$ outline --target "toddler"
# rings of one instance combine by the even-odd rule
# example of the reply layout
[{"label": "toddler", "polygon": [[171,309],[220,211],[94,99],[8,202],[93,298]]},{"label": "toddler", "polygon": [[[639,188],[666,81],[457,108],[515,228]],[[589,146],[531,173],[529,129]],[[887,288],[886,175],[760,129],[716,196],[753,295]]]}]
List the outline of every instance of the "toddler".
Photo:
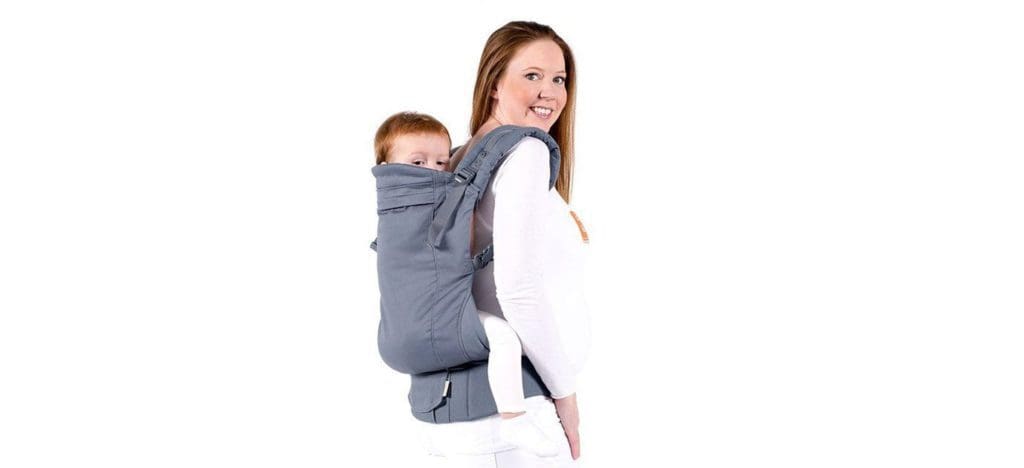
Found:
[{"label": "toddler", "polygon": [[[545,457],[558,455],[558,445],[543,433],[530,419],[525,417],[525,405],[521,369],[522,348],[516,333],[504,319],[490,313],[477,310],[490,345],[488,379],[497,408],[500,413],[499,434],[502,439],[515,446]],[[412,112],[403,112],[391,116],[381,124],[375,138],[376,164],[410,164],[449,172],[450,137],[445,127],[431,116]]]}]

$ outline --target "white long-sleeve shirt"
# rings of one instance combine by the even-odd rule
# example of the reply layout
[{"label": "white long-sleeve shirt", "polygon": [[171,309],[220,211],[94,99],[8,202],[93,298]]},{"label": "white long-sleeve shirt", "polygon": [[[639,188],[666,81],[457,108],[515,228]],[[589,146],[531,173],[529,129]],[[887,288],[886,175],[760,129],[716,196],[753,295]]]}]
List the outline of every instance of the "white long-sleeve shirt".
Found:
[{"label": "white long-sleeve shirt", "polygon": [[548,189],[550,170],[550,154],[547,145],[539,139],[527,137],[515,147],[494,175],[477,208],[474,220],[474,244],[480,248],[494,242],[493,262],[474,276],[473,294],[478,308],[504,317],[520,338],[524,351],[554,398],[563,398],[576,392],[576,376],[585,361],[590,341],[589,315],[583,295],[583,273],[586,249],[580,229],[570,213],[570,209],[555,188]]},{"label": "white long-sleeve shirt", "polygon": [[[494,261],[474,275],[473,295],[478,308],[505,318],[517,333],[527,356],[554,398],[564,397],[576,392],[576,375],[582,368],[590,347],[590,318],[583,292],[583,272],[588,251],[581,230],[570,213],[569,207],[554,188],[548,189],[550,170],[550,153],[545,143],[533,137],[526,137],[514,148],[492,178],[477,208],[474,220],[474,244],[478,251],[494,241]],[[509,448],[497,435],[498,414],[476,420],[444,424],[419,423],[427,448],[442,446],[463,453],[491,453]],[[527,414],[550,405],[543,396],[527,398]]]}]

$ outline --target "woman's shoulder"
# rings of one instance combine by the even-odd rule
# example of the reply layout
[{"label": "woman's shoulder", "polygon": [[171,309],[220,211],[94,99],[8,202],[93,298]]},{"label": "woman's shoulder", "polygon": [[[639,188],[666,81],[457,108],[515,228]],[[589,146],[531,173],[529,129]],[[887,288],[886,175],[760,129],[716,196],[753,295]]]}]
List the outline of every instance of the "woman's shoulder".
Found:
[{"label": "woman's shoulder", "polygon": [[547,145],[540,139],[530,136],[526,136],[512,147],[499,168],[499,172],[533,173],[549,171],[550,163],[550,151]]},{"label": "woman's shoulder", "polygon": [[519,199],[524,192],[547,192],[551,168],[550,152],[548,146],[541,140],[528,135],[518,142],[510,151],[501,163],[491,181],[490,186],[496,190],[503,192],[507,191],[515,193],[515,198]]},{"label": "woman's shoulder", "polygon": [[533,136],[526,135],[512,148],[512,153],[519,152],[533,153],[549,155],[550,151],[546,143],[540,139]]},{"label": "woman's shoulder", "polygon": [[508,166],[521,168],[519,170],[526,170],[532,167],[532,171],[545,170],[549,167],[550,150],[545,142],[532,136],[525,136],[510,149],[506,159],[499,170]]}]

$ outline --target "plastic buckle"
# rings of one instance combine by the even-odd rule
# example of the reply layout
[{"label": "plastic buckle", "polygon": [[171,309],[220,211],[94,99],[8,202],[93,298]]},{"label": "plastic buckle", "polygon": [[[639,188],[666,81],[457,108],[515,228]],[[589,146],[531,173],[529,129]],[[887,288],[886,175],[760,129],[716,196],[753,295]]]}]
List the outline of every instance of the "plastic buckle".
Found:
[{"label": "plastic buckle", "polygon": [[454,177],[459,184],[464,183],[473,177],[474,173],[470,172],[463,168],[454,174]]}]

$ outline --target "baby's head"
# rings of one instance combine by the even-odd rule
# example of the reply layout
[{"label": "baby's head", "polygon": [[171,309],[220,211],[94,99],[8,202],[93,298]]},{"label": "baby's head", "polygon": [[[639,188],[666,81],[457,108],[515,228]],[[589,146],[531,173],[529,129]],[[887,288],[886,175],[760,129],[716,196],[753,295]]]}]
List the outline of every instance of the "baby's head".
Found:
[{"label": "baby's head", "polygon": [[437,170],[449,170],[448,165],[451,142],[448,131],[439,121],[429,115],[412,112],[402,112],[391,116],[383,122],[376,133],[375,142],[376,164],[410,164]]}]

